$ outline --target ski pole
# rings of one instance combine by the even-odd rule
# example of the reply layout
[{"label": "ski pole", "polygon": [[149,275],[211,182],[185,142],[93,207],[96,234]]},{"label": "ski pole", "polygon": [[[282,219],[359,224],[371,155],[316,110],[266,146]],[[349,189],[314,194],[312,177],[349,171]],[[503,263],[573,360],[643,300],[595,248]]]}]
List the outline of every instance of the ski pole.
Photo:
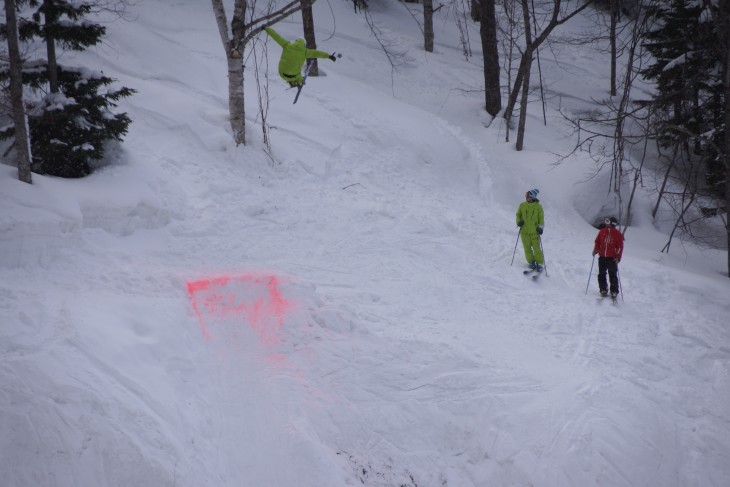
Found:
[{"label": "ski pole", "polygon": [[542,243],[541,236],[542,235],[538,234],[539,242],[541,251],[543,255],[543,265],[545,272],[546,277],[550,277],[548,275],[546,261]]},{"label": "ski pole", "polygon": [[520,229],[518,228],[517,240],[516,241],[514,250],[512,260],[510,265],[512,266],[516,253],[516,251],[520,236]]},{"label": "ski pole", "polygon": [[625,301],[624,298],[623,288],[621,283],[619,270],[618,267],[618,262],[616,262],[616,270],[617,278],[619,286],[619,290],[622,298],[622,301]]},{"label": "ski pole", "polygon": [[592,270],[594,266],[595,260],[595,254],[593,254],[593,257],[591,266],[589,274],[588,281],[586,288],[585,294],[587,294],[588,288],[590,284],[591,274],[592,276]]}]

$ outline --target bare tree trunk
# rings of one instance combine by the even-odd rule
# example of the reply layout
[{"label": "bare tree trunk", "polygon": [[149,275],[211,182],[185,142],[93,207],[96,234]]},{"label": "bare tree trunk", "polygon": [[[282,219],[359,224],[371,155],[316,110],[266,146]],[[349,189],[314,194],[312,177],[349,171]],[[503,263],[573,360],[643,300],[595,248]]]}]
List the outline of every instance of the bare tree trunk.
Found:
[{"label": "bare tree trunk", "polygon": [[638,169],[635,170],[634,179],[631,193],[626,208],[625,218],[622,218],[622,214],[618,216],[619,220],[624,222],[624,228],[623,233],[625,238],[628,226],[631,224],[632,214],[632,205],[639,182],[641,178],[643,166],[646,160],[647,152],[650,139],[648,133],[644,138],[644,147],[641,162]]},{"label": "bare tree trunk", "polygon": [[483,65],[485,85],[485,108],[488,113],[494,117],[498,114],[502,107],[501,102],[500,73],[497,38],[497,28],[495,4],[494,0],[481,0],[480,11],[481,16],[480,21],[480,32],[483,54]]},{"label": "bare tree trunk", "polygon": [[481,7],[480,6],[481,0],[469,0],[470,2],[470,15],[471,19],[475,22],[479,22],[481,17],[480,9]]},{"label": "bare tree trunk", "polygon": [[678,146],[675,144],[672,157],[667,167],[660,190],[658,195],[657,200],[652,212],[652,219],[655,219],[658,211],[658,209],[665,191],[668,180],[675,163],[677,159]]},{"label": "bare tree trunk", "polygon": [[[314,27],[314,24],[312,6],[312,0],[301,0],[302,7],[301,11],[304,35],[307,49],[317,49]],[[319,76],[318,67],[318,61],[316,58],[311,60],[311,66],[309,70],[309,75],[314,77]]]},{"label": "bare tree trunk", "polygon": [[634,42],[629,50],[629,54],[627,63],[622,95],[616,114],[616,122],[614,130],[613,189],[619,198],[619,207],[621,207],[621,188],[623,173],[624,171],[623,166],[625,155],[625,146],[624,131],[625,121],[628,116],[627,111],[628,106],[631,100],[631,92],[632,88],[634,59],[636,49],[639,45],[639,38],[635,38]]},{"label": "bare tree trunk", "polygon": [[728,250],[728,277],[730,277],[730,2],[726,1],[721,1],[720,7],[718,27],[723,36],[721,49],[724,49],[723,57],[724,79],[724,94],[725,98],[724,115],[724,141],[725,177],[726,181],[725,196],[725,201],[726,209],[725,220]]},{"label": "bare tree trunk", "polygon": [[[454,14],[454,18],[459,32],[459,40],[465,59],[468,60],[471,55],[471,50],[468,25],[469,25],[468,16],[474,16],[472,14],[467,13],[466,9],[461,9],[457,8]],[[474,4],[477,0],[471,0],[472,9]],[[478,19],[471,19],[478,22]]]},{"label": "bare tree trunk", "polygon": [[[526,45],[522,57],[514,83],[504,113],[504,117],[509,124],[522,87],[525,86],[523,79],[527,72],[531,67],[534,53],[549,36],[556,27],[566,22],[586,8],[591,4],[593,0],[585,0],[584,3],[568,14],[560,19],[561,7],[561,0],[553,0],[553,9],[550,20],[544,30]],[[530,29],[529,19],[530,17],[529,8],[526,0],[522,0],[523,15],[525,18],[525,34],[527,40],[527,33]]]},{"label": "bare tree trunk", "polygon": [[530,61],[524,75],[523,80],[522,95],[520,105],[520,113],[517,132],[517,137],[515,147],[516,151],[521,151],[524,146],[524,141],[526,122],[526,118],[529,93],[529,86],[532,62]]},{"label": "bare tree trunk", "polygon": [[[684,221],[684,216],[691,206],[694,201],[696,196],[696,192],[691,192],[689,200],[686,205],[683,205],[681,213],[678,215],[671,233],[670,234],[668,241],[662,249],[661,252],[663,253],[666,251],[668,254],[673,237],[673,236],[680,224],[680,223]],[[688,177],[687,183],[685,185],[683,196],[683,202],[689,188],[691,178]]]},{"label": "bare tree trunk", "polygon": [[725,112],[724,116],[725,134],[725,166],[726,190],[725,194],[726,212],[726,219],[725,219],[727,238],[728,252],[728,277],[730,277],[730,35],[727,35],[730,24],[730,12],[725,12],[725,31],[728,38],[726,41],[725,78],[724,82],[725,86],[724,94],[725,98]]},{"label": "bare tree trunk", "polygon": [[14,0],[5,0],[6,23],[8,43],[8,50],[10,66],[10,84],[15,136],[15,142],[19,180],[27,183],[32,184],[31,162],[31,153],[27,122],[24,107],[22,77],[22,61],[20,56],[17,26],[16,8]]},{"label": "bare tree trunk", "polygon": [[611,60],[610,77],[610,96],[616,96],[617,92],[617,85],[616,81],[617,75],[616,68],[617,70],[617,26],[619,7],[619,0],[611,0],[610,23],[610,31],[609,35],[610,41],[610,56]]},{"label": "bare tree trunk", "polygon": [[254,80],[257,88],[259,113],[261,121],[261,125],[263,141],[266,147],[266,151],[273,164],[274,160],[271,151],[270,127],[268,123],[269,97],[268,69],[262,73],[260,69],[263,66],[268,67],[268,59],[265,55],[263,60],[259,59],[259,51],[253,48],[252,53],[255,71]]},{"label": "bare tree trunk", "polygon": [[[59,93],[57,59],[55,47],[55,39],[46,32],[47,65],[49,81],[49,89],[51,93]],[[45,23],[46,27],[54,23],[56,19],[53,16],[53,11],[49,4],[49,0],[44,0],[45,10]]]},{"label": "bare tree trunk", "polygon": [[424,29],[424,47],[425,51],[429,52],[433,52],[434,41],[433,18],[433,12],[434,12],[432,0],[423,0]]},{"label": "bare tree trunk", "polygon": [[[538,74],[540,89],[540,96],[542,107],[544,126],[547,126],[546,106],[544,90],[544,86],[542,74],[540,56],[540,51],[538,47],[535,51],[537,63],[538,70]],[[538,28],[537,22],[535,16],[533,16],[533,21],[535,29],[536,33]],[[535,11],[534,0],[531,0],[533,12]]]},{"label": "bare tree trunk", "polygon": [[[525,45],[528,46],[523,54],[524,68],[522,74],[522,94],[520,108],[520,113],[515,147],[517,151],[522,151],[524,144],[524,136],[526,121],[526,116],[529,93],[529,85],[532,62],[533,62],[532,51],[529,46],[532,46],[532,30],[530,16],[530,11],[527,0],[522,0],[523,20],[524,25]],[[523,64],[521,62],[520,70],[523,70]],[[518,78],[520,74],[518,71]]]},{"label": "bare tree trunk", "polygon": [[528,69],[531,69],[532,51],[528,48],[523,53],[520,60],[520,64],[517,70],[510,94],[507,101],[507,105],[504,112],[504,117],[508,123],[510,122],[521,90],[523,86],[523,79]]},{"label": "bare tree trunk", "polygon": [[[507,77],[507,87],[513,86],[512,81],[512,75],[513,55],[516,44],[515,37],[515,27],[518,23],[515,19],[515,7],[518,0],[506,0],[505,2],[504,9],[505,15],[508,20],[508,37],[507,41],[508,45],[507,54],[507,65],[505,69]],[[510,142],[510,117],[507,116],[507,111],[502,115],[507,123],[505,123],[505,142]]]}]

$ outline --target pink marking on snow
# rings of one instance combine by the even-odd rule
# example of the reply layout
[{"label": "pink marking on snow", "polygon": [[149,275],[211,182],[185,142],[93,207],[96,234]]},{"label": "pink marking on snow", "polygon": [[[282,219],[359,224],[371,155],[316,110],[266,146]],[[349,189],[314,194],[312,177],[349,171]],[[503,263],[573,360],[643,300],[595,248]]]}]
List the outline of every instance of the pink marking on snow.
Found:
[{"label": "pink marking on snow", "polygon": [[275,275],[251,273],[235,277],[225,276],[188,282],[187,289],[192,308],[198,318],[204,339],[210,340],[212,336],[207,323],[211,318],[220,319],[231,319],[242,318],[247,320],[250,326],[258,335],[263,344],[270,346],[275,345],[279,340],[279,332],[289,311],[294,307],[294,302],[285,298],[280,290],[281,278]]}]

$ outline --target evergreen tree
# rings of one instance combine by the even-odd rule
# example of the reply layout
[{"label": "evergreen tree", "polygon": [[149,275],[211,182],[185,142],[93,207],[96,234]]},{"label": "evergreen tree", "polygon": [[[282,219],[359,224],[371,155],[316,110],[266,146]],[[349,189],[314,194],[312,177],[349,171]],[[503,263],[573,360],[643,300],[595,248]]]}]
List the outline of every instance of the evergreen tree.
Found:
[{"label": "evergreen tree", "polygon": [[[29,123],[33,160],[33,170],[40,173],[64,177],[80,177],[90,174],[92,170],[91,161],[103,159],[106,142],[113,139],[120,141],[126,133],[131,120],[126,113],[116,114],[111,111],[119,100],[136,92],[128,88],[99,90],[114,83],[113,79],[89,69],[58,65],[55,52],[57,45],[66,50],[81,51],[99,43],[105,34],[105,28],[85,19],[92,12],[93,4],[89,2],[58,0],[31,0],[27,3],[35,9],[30,19],[20,23],[20,37],[27,43],[39,38],[45,42],[47,59],[24,63],[23,71],[24,83],[32,89],[37,96],[28,102]],[[0,134],[0,138],[8,138],[14,135],[11,127]],[[0,69],[0,79],[8,75]]]},{"label": "evergreen tree", "polygon": [[659,143],[664,147],[677,147],[694,163],[685,167],[685,177],[690,181],[697,174],[704,183],[704,187],[693,187],[695,192],[724,197],[724,185],[725,175],[723,142],[724,136],[724,114],[723,71],[716,49],[719,39],[712,20],[702,3],[692,0],[673,0],[669,2],[658,2],[655,13],[658,27],[647,35],[645,46],[654,57],[654,63],[641,72],[643,76],[656,82],[657,92],[652,102],[656,113],[661,114],[658,130],[660,136]]}]

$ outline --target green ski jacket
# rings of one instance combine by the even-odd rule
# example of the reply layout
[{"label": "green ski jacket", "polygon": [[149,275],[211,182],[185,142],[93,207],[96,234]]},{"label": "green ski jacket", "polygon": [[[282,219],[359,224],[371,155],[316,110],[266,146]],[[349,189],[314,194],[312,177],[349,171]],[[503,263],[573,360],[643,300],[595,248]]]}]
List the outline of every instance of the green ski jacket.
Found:
[{"label": "green ski jacket", "polygon": [[520,221],[524,222],[520,229],[522,235],[536,234],[538,233],[537,229],[544,226],[544,212],[539,200],[536,199],[530,202],[525,201],[520,204],[516,213],[516,221],[519,226]]},{"label": "green ski jacket", "polygon": [[307,49],[303,39],[298,39],[292,42],[286,40],[270,27],[266,27],[265,30],[269,36],[277,42],[282,48],[282,53],[278,67],[278,72],[284,81],[297,84],[301,82],[303,78],[301,73],[301,69],[307,59],[316,58],[329,58],[331,55],[324,51]]}]

